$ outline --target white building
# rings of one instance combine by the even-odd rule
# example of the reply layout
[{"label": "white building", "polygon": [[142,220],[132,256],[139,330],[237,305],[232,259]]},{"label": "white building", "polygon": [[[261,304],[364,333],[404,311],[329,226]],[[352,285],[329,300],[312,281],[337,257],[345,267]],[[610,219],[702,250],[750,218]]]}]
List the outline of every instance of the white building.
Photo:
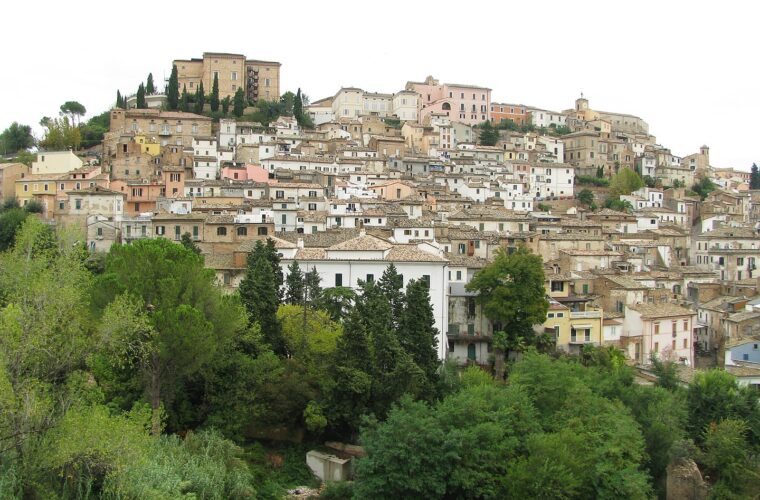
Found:
[{"label": "white building", "polygon": [[553,124],[556,127],[565,126],[567,117],[559,112],[545,110],[537,108],[528,108],[527,112],[528,112],[532,124],[536,127],[547,127],[547,128]]},{"label": "white building", "polygon": [[441,256],[436,248],[424,243],[417,245],[406,245],[394,244],[380,238],[362,233],[358,237],[324,248],[304,248],[301,241],[296,249],[284,249],[281,264],[284,273],[293,260],[297,260],[302,269],[316,269],[320,276],[322,288],[337,287],[349,287],[358,290],[359,280],[372,281],[380,279],[389,264],[393,263],[402,277],[404,288],[410,280],[423,280],[428,283],[435,324],[438,331],[438,359],[444,359],[447,348],[446,333],[448,324],[448,279],[447,272],[448,260]]},{"label": "white building", "polygon": [[557,197],[573,197],[575,170],[573,166],[562,164],[549,164],[537,164],[531,167],[530,183],[531,185],[531,192],[536,198]]}]

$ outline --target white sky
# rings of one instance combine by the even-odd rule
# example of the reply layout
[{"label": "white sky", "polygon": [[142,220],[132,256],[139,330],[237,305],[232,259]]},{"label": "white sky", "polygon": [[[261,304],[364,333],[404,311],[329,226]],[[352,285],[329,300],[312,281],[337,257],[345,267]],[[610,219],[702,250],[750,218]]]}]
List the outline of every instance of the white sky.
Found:
[{"label": "white sky", "polygon": [[702,143],[709,145],[713,166],[746,169],[759,160],[757,135],[760,112],[760,36],[757,27],[760,4],[753,0],[712,2],[692,1],[549,1],[533,2],[497,1],[323,1],[167,2],[45,1],[6,2],[0,26],[0,45],[4,71],[0,81],[0,131],[14,121],[36,126],[42,116],[55,116],[61,103],[73,99],[85,105],[89,115],[104,111],[114,102],[117,88],[129,95],[151,71],[160,87],[175,58],[200,57],[204,51],[244,53],[249,58],[281,61],[282,92],[300,87],[314,100],[334,94],[342,86],[357,86],[369,91],[390,92],[400,91],[408,80],[420,81],[430,74],[443,82],[466,83],[490,87],[494,101],[526,104],[559,111],[572,107],[581,90],[595,109],[635,114],[645,119],[659,142],[681,156],[697,152]]}]

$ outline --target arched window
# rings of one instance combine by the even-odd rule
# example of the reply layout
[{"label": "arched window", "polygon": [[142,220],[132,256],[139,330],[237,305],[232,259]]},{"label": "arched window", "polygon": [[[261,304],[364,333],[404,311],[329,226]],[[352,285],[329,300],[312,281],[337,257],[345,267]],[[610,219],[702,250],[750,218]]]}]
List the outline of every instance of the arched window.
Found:
[{"label": "arched window", "polygon": [[217,228],[217,235],[220,236],[226,236],[227,234],[227,228],[222,226]]},{"label": "arched window", "polygon": [[451,106],[450,103],[446,102],[445,101],[442,105],[442,110],[446,111],[450,111],[451,110]]},{"label": "arched window", "polygon": [[247,236],[247,227],[238,227],[237,230],[237,236]]},{"label": "arched window", "polygon": [[259,227],[258,230],[258,235],[267,235],[268,233],[267,227]]}]

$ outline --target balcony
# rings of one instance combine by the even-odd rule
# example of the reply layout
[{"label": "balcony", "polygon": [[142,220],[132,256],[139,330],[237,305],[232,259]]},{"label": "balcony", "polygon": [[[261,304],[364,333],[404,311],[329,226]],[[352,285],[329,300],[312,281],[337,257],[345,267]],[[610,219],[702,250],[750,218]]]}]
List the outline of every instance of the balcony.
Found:
[{"label": "balcony", "polygon": [[602,311],[584,311],[574,312],[570,311],[570,319],[594,319],[602,317]]},{"label": "balcony", "polygon": [[172,134],[170,129],[168,128],[162,128],[158,133],[159,136],[171,136]]}]

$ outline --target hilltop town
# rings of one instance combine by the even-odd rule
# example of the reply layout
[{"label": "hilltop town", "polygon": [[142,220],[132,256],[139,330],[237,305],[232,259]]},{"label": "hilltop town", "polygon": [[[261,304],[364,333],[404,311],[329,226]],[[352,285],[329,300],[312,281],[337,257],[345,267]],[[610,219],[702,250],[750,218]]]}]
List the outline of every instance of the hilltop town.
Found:
[{"label": "hilltop town", "polygon": [[[41,149],[30,166],[11,162],[0,166],[0,195],[23,204],[39,202],[42,219],[81,227],[91,252],[106,252],[115,243],[125,244],[144,238],[179,240],[188,233],[223,286],[236,291],[244,274],[246,258],[256,240],[272,238],[285,268],[294,262],[318,272],[325,287],[358,287],[358,280],[373,280],[392,262],[406,279],[425,279],[429,284],[439,341],[439,358],[488,366],[494,327],[465,285],[502,249],[510,252],[522,245],[543,257],[549,311],[542,328],[551,333],[558,349],[574,354],[588,345],[616,345],[636,364],[647,365],[654,354],[688,366],[724,366],[751,385],[759,384],[760,301],[758,294],[760,195],[748,171],[713,168],[707,145],[680,157],[658,142],[645,119],[630,114],[597,110],[582,96],[567,110],[548,110],[525,104],[492,102],[489,87],[439,82],[436,78],[407,82],[399,92],[381,93],[341,86],[333,96],[307,103],[299,92],[297,110],[291,101],[267,123],[249,121],[257,102],[287,100],[280,89],[281,63],[249,59],[239,54],[205,53],[199,59],[175,60],[174,103],[171,89],[122,98],[108,114],[108,128],[101,142],[83,151]],[[198,89],[215,89],[216,108],[197,106]],[[615,179],[628,171],[636,172],[634,185],[615,189]],[[245,108],[228,107],[243,96]]]},{"label": "hilltop town", "polygon": [[602,111],[583,93],[565,109],[492,101],[493,82],[445,83],[431,76],[380,92],[336,85],[336,94],[312,101],[302,88],[283,90],[283,64],[230,53],[205,52],[198,58],[171,60],[171,76],[159,85],[150,73],[135,93],[116,91],[115,106],[91,117],[78,101],[66,101],[55,118],[42,117],[43,137],[15,121],[0,136],[0,494],[4,498],[494,498],[755,498],[759,474],[760,390],[760,174],[756,165],[722,169],[712,164],[707,144],[675,155],[634,110]]}]

